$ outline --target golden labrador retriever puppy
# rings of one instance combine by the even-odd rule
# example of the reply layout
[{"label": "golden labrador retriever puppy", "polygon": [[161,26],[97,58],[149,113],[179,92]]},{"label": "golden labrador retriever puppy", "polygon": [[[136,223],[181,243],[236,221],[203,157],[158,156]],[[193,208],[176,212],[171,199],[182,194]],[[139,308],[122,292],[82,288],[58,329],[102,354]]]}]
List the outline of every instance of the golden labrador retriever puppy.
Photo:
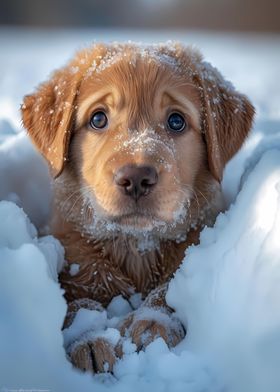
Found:
[{"label": "golden labrador retriever puppy", "polygon": [[[171,348],[184,337],[185,331],[164,300],[168,283],[182,260],[187,246],[198,243],[200,230],[206,225],[212,225],[223,206],[220,184],[225,165],[242,145],[251,127],[254,110],[247,98],[235,90],[216,69],[204,61],[198,50],[175,43],[145,46],[131,43],[123,44],[95,45],[78,53],[65,67],[55,72],[48,81],[40,85],[34,95],[27,95],[22,106],[23,123],[35,145],[47,161],[54,179],[54,193],[52,217],[50,224],[51,232],[64,246],[67,263],[59,278],[69,305],[65,324],[67,328],[80,308],[103,309],[117,294],[129,299],[133,293],[141,293],[144,300],[141,306],[126,317],[118,326],[121,336],[130,337],[140,350],[158,336],[162,337]],[[116,358],[122,355],[122,337],[116,345],[103,338],[88,333],[66,348],[72,363],[82,369],[96,371],[112,370]]]}]

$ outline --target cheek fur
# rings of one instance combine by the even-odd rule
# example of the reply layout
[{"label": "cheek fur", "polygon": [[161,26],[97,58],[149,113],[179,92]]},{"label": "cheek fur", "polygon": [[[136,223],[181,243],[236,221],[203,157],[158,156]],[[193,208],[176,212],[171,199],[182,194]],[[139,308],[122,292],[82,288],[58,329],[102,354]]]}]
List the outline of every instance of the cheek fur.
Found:
[{"label": "cheek fur", "polygon": [[177,141],[176,146],[177,157],[176,161],[178,166],[179,180],[182,186],[187,185],[193,188],[196,178],[199,173],[206,158],[205,146],[201,137],[196,131],[190,130],[189,134],[182,138],[182,140]]}]

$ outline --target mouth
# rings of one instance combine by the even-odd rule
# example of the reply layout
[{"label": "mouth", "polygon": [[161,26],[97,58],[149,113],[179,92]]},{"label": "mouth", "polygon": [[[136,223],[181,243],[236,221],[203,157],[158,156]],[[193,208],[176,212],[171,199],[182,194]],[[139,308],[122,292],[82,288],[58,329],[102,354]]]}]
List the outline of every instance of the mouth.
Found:
[{"label": "mouth", "polygon": [[164,239],[180,240],[184,239],[188,222],[185,216],[182,220],[174,217],[171,219],[165,219],[150,211],[131,211],[126,213],[114,215],[95,215],[94,221],[87,229],[89,233],[94,232],[95,237],[97,235],[109,237],[113,237],[119,234],[122,235],[126,235],[134,238],[140,241],[149,239],[153,239],[153,241],[158,241],[159,238]]},{"label": "mouth", "polygon": [[[159,221],[160,220],[156,217],[150,214],[146,214],[137,212],[133,213],[126,214],[112,218],[112,222],[118,225],[125,227],[145,230],[148,231],[152,230],[156,223],[158,226]],[[164,225],[164,222],[162,222],[162,225]]]},{"label": "mouth", "polygon": [[[93,215],[89,216],[92,220],[89,224],[90,228],[95,230],[95,234],[97,232],[108,234],[109,233],[119,233],[137,236],[140,235],[155,235],[165,237],[173,237],[178,232],[186,231],[186,228],[189,222],[188,216],[189,206],[188,202],[182,203],[172,208],[165,204],[161,206],[160,204],[156,205],[144,206],[139,203],[135,206],[127,203],[120,208],[119,206],[111,211],[106,210],[102,205],[95,201],[92,209]],[[92,203],[92,196],[90,200]]]}]

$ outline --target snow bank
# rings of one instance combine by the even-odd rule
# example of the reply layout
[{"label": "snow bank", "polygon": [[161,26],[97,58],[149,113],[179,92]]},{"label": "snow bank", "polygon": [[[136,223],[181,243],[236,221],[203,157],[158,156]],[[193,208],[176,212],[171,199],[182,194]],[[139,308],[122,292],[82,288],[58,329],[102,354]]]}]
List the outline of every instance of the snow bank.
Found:
[{"label": "snow bank", "polygon": [[[181,346],[181,350],[187,349],[209,359],[219,372],[225,378],[224,382],[236,391],[277,391],[280,386],[280,377],[278,366],[280,359],[280,314],[279,310],[280,292],[280,245],[279,241],[280,227],[280,150],[272,149],[264,154],[248,177],[235,203],[228,212],[219,216],[214,228],[207,228],[202,233],[200,246],[190,248],[187,252],[186,260],[171,283],[168,295],[169,303],[176,308],[178,315],[188,329],[188,337]],[[177,299],[184,298],[183,302]]]},{"label": "snow bank", "polygon": [[25,211],[37,228],[41,228],[46,224],[50,208],[51,192],[51,185],[47,167],[44,160],[33,147],[29,139],[24,133],[11,137],[11,135],[16,134],[15,130],[9,134],[10,129],[13,129],[11,124],[8,121],[2,122],[4,127],[2,135],[5,135],[4,141],[0,146],[0,200],[8,200],[13,202],[22,207],[23,205]]},{"label": "snow bank", "polygon": [[18,387],[29,388],[33,385],[48,385],[50,374],[59,372],[57,365],[60,357],[64,357],[63,342],[60,330],[66,310],[66,305],[57,281],[57,272],[62,267],[64,252],[58,241],[51,237],[43,237],[38,240],[36,230],[22,210],[11,202],[4,201],[0,203],[0,334],[0,347],[1,357],[0,364],[1,386],[11,388]]}]

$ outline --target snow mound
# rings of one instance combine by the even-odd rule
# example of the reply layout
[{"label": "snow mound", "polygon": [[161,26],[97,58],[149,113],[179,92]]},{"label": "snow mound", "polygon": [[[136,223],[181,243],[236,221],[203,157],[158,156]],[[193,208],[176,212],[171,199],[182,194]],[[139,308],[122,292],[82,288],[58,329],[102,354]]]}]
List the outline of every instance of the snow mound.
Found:
[{"label": "snow mound", "polygon": [[60,357],[64,357],[63,342],[60,330],[66,310],[66,305],[57,281],[57,273],[62,267],[64,252],[58,241],[51,237],[43,237],[38,240],[36,230],[22,210],[13,203],[6,201],[0,201],[0,311],[1,315],[0,324],[0,347],[1,357],[0,364],[1,386],[9,388],[16,386],[23,388],[29,388],[33,385],[47,385],[49,373],[59,373],[57,366]]},{"label": "snow mound", "polygon": [[25,211],[32,221],[38,228],[42,228],[46,224],[50,208],[51,192],[51,185],[49,176],[47,166],[44,160],[34,148],[30,140],[23,132],[15,136],[10,137],[16,132],[10,132],[11,125],[5,120],[5,136],[4,141],[0,146],[0,200],[9,200],[15,203],[21,207],[23,206]]},{"label": "snow mound", "polygon": [[[228,212],[219,216],[214,228],[207,228],[202,232],[200,246],[189,248],[184,262],[170,285],[168,296],[169,303],[176,308],[178,316],[188,328],[188,335],[181,347],[208,358],[225,377],[224,381],[237,391],[273,391],[280,387],[280,376],[277,368],[280,358],[280,314],[279,310],[280,290],[280,245],[279,241],[280,223],[280,150],[272,149],[263,155],[248,177],[235,203]],[[177,299],[184,298],[183,302]]]}]

